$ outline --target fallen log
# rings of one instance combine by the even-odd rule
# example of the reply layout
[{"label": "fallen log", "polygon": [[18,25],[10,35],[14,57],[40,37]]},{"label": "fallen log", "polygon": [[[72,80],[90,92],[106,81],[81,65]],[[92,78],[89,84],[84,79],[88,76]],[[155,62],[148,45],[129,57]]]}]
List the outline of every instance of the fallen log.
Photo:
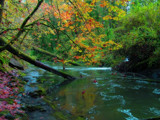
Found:
[{"label": "fallen log", "polygon": [[[6,48],[6,50],[15,55],[21,59],[22,59],[36,66],[46,70],[53,73],[63,77],[64,78],[65,78],[72,81],[73,80],[77,79],[76,78],[72,76],[62,72],[56,70],[46,65],[45,65],[42,63],[36,60],[35,60],[29,56],[21,52],[13,46],[12,45],[8,45]],[[5,43],[3,44],[8,44],[1,38],[0,37],[0,42]]]},{"label": "fallen log", "polygon": [[[50,55],[49,56],[57,58],[58,60],[62,60],[62,59],[55,55],[47,51],[37,47],[33,46],[33,48],[34,50],[46,55]],[[81,66],[79,64],[71,62],[67,62],[70,64],[76,66]]]}]

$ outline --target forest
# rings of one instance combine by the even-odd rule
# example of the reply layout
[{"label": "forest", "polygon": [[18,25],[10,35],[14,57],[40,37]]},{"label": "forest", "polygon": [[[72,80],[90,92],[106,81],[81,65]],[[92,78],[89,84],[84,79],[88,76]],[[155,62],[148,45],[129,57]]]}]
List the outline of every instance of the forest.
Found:
[{"label": "forest", "polygon": [[153,120],[160,120],[160,40],[160,0],[0,0],[0,120],[91,120]]}]

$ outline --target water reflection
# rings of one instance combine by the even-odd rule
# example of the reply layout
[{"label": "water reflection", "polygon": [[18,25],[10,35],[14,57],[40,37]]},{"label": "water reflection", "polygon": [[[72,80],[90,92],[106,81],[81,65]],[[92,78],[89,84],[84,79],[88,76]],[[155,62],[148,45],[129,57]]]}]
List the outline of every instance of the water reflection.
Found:
[{"label": "water reflection", "polygon": [[86,113],[88,113],[89,109],[95,105],[96,93],[97,89],[96,88],[92,82],[93,81],[85,80],[79,80],[78,84],[73,82],[73,85],[72,83],[64,88],[60,90],[59,94],[58,94],[61,100],[62,100],[61,103],[62,103],[61,106],[62,109],[66,109],[70,111],[73,115],[80,116],[86,116]]},{"label": "water reflection", "polygon": [[[153,117],[160,116],[160,103],[159,105],[160,99],[160,84],[156,83],[150,83],[142,80],[142,78],[128,77],[123,75],[119,73],[113,74],[110,68],[101,68],[93,67],[89,68],[81,67],[66,67],[66,72],[72,75],[77,76],[82,76],[81,79],[76,80],[69,84],[61,87],[57,89],[56,94],[51,94],[54,103],[56,103],[59,108],[63,110],[68,111],[74,116],[83,116],[87,120],[125,120],[131,120],[144,119]],[[40,76],[39,79],[43,79],[47,81],[50,86],[52,81],[60,81],[63,79],[52,74],[48,72],[44,72],[43,74],[36,74]],[[52,66],[57,69],[62,69],[61,67],[57,66]],[[32,74],[29,75],[32,76]]]}]

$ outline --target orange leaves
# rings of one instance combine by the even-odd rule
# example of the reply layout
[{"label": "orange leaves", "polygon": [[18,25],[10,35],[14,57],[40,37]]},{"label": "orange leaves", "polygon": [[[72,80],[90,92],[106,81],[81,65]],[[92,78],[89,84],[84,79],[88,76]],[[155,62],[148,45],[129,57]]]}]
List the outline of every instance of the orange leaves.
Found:
[{"label": "orange leaves", "polygon": [[86,23],[85,26],[90,33],[91,31],[91,30],[95,28],[94,25],[93,25]]},{"label": "orange leaves", "polygon": [[65,62],[62,58],[61,60],[58,61],[64,63]]},{"label": "orange leaves", "polygon": [[30,0],[31,3],[37,3],[37,0]]},{"label": "orange leaves", "polygon": [[74,56],[75,59],[79,59],[81,57],[79,56]]},{"label": "orange leaves", "polygon": [[[69,21],[67,22],[62,26],[67,27],[68,27],[74,23],[73,21]],[[72,29],[74,28],[69,28]]]},{"label": "orange leaves", "polygon": [[96,55],[91,54],[90,58],[91,57],[94,57]]},{"label": "orange leaves", "polygon": [[107,6],[108,5],[109,5],[108,1],[101,1],[101,2],[100,6],[103,7]]},{"label": "orange leaves", "polygon": [[62,20],[66,21],[64,20],[71,20],[71,18],[73,14],[73,13],[67,11],[62,13],[60,14],[62,15],[60,15],[62,19]]}]

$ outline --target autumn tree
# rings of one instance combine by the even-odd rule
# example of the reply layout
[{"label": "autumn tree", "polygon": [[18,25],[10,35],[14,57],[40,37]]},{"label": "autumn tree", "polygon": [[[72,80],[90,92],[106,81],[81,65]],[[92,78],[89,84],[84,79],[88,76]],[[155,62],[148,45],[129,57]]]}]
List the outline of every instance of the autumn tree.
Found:
[{"label": "autumn tree", "polygon": [[[3,51],[6,50],[20,58],[36,66],[44,69],[54,73],[68,79],[72,80],[76,79],[75,78],[69,75],[58,71],[43,64],[33,59],[29,56],[21,52],[20,50],[16,49],[17,44],[15,43],[18,43],[18,45],[25,39],[28,33],[28,31],[34,27],[34,25],[39,25],[38,19],[34,19],[33,17],[36,12],[40,7],[43,2],[43,0],[38,0],[38,1],[33,9],[28,9],[28,4],[24,4],[20,3],[22,2],[21,0],[15,1],[9,0],[5,0],[7,1],[5,5],[4,2],[4,0],[1,4],[1,13],[2,17],[1,24],[3,24],[3,27],[1,27],[1,31],[0,33],[1,35],[0,40],[1,44],[0,49],[1,55]],[[15,16],[12,14],[14,9],[17,13]],[[2,10],[6,10],[4,13]],[[36,1],[31,1],[34,2]],[[12,19],[13,18],[15,19]]]}]

